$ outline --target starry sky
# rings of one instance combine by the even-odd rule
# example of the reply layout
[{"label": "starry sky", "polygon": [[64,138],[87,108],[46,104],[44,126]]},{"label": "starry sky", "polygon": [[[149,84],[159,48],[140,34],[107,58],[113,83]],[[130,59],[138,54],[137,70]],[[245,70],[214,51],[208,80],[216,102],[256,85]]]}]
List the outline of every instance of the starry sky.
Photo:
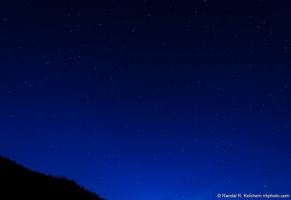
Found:
[{"label": "starry sky", "polygon": [[1,1],[0,9],[0,154],[14,160],[30,169],[53,175],[63,175],[110,200],[190,200],[217,199],[217,193],[256,193],[291,194],[291,137],[290,133],[291,119],[290,93],[291,83],[291,2],[287,0],[270,1],[260,0],[220,0],[165,1],[141,0],[133,1],[111,0],[85,1]]}]

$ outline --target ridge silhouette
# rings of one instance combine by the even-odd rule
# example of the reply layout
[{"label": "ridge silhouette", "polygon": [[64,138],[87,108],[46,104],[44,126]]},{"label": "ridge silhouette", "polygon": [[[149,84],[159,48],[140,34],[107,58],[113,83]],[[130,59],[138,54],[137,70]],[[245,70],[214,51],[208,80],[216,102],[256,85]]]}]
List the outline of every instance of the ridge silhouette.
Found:
[{"label": "ridge silhouette", "polygon": [[58,177],[50,175],[46,175],[42,173],[28,169],[7,158],[0,156],[0,199],[15,199],[20,197],[22,199],[46,199],[50,198],[55,199],[71,199],[94,200],[106,200],[103,198],[101,198],[95,193],[87,190],[83,187],[78,185],[74,180],[70,180],[65,177]]}]

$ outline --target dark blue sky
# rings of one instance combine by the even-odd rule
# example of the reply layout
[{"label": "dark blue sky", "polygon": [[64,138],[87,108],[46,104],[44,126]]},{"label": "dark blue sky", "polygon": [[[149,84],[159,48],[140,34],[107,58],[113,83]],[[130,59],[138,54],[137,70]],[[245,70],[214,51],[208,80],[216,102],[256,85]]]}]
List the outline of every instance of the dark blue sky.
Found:
[{"label": "dark blue sky", "polygon": [[142,200],[217,199],[217,193],[291,193],[291,145],[290,127],[291,49],[290,2],[286,0],[272,1],[249,0],[245,1],[210,0],[176,1],[104,1],[46,1],[21,1],[0,3],[0,141],[0,154],[10,158],[31,169],[50,174],[67,176],[109,200]]}]

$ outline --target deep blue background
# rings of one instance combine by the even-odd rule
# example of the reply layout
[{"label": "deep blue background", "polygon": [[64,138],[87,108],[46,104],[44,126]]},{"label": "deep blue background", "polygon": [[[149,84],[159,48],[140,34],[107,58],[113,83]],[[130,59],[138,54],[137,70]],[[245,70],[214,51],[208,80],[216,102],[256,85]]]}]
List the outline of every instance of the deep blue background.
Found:
[{"label": "deep blue background", "polygon": [[291,165],[290,106],[291,70],[290,51],[291,47],[290,0],[264,1],[257,0],[235,1],[194,0],[190,1],[103,1],[58,1],[20,1],[0,2],[0,153],[31,169],[54,175],[63,175],[75,180],[80,184],[110,200],[216,199],[217,193],[291,193]]}]

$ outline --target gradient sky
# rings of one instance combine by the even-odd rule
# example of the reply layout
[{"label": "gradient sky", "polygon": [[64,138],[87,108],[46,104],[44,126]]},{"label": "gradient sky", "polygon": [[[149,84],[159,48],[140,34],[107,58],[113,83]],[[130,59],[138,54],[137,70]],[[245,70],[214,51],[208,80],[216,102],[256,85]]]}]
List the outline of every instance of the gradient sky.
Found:
[{"label": "gradient sky", "polygon": [[12,159],[29,168],[48,174],[63,175],[110,200],[188,200],[217,199],[217,193],[291,194],[291,137],[290,133],[291,117],[290,95],[291,81],[291,4],[290,0],[266,1],[255,0],[233,1],[229,0],[155,1],[151,0],[135,1],[100,0],[96,1],[2,1],[0,5],[0,154]]}]

